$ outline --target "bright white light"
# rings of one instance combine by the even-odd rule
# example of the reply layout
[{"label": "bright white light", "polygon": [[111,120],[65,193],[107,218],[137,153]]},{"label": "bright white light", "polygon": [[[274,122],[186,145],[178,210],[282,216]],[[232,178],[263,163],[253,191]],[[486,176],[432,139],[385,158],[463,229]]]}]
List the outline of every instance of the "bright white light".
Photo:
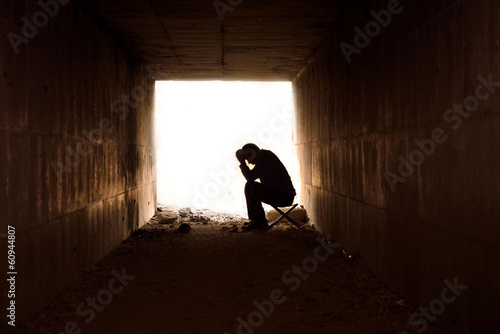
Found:
[{"label": "bright white light", "polygon": [[157,194],[159,204],[216,210],[231,213],[241,214],[246,217],[246,204],[244,194],[244,186],[245,180],[238,167],[238,162],[235,157],[235,151],[248,142],[253,142],[262,148],[271,150],[280,158],[290,174],[295,188],[300,192],[300,184],[297,161],[293,139],[293,104],[291,82],[200,82],[158,81],[156,86]]}]

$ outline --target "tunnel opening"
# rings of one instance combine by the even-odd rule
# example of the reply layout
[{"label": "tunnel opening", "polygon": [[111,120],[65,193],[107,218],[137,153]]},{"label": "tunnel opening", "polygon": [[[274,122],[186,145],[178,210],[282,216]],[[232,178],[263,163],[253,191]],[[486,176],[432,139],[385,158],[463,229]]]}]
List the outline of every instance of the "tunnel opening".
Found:
[{"label": "tunnel opening", "polygon": [[244,193],[245,181],[234,153],[246,143],[254,143],[260,147],[274,152],[287,168],[297,192],[296,201],[300,199],[300,177],[295,143],[293,94],[291,82],[200,81],[157,81],[156,86],[156,108],[155,113],[157,157],[157,197],[159,206],[187,207],[246,216],[246,205]]}]

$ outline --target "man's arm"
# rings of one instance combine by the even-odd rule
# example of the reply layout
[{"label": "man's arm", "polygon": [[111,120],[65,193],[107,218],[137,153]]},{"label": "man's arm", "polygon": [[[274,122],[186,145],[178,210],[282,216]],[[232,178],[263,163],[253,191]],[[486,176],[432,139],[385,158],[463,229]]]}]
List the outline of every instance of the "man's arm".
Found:
[{"label": "man's arm", "polygon": [[244,162],[239,166],[246,180],[250,182],[253,181],[258,178],[258,177],[255,172],[255,166],[253,170],[250,170],[246,163]]},{"label": "man's arm", "polygon": [[239,166],[245,179],[250,182],[253,181],[258,178],[254,170],[250,170],[245,161],[245,158],[246,154],[243,150],[239,150],[236,152],[236,156],[239,162],[240,162],[240,166]]}]

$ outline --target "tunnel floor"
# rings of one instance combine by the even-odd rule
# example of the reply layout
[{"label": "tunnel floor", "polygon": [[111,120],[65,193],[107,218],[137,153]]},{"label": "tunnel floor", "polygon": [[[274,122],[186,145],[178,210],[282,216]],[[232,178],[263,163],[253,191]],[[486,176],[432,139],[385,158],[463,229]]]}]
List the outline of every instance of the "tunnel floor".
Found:
[{"label": "tunnel floor", "polygon": [[[88,269],[85,274],[52,302],[49,307],[21,329],[20,333],[245,333],[384,333],[417,332],[409,324],[408,318],[415,310],[373,276],[357,261],[347,261],[337,249],[330,254],[327,247],[319,242],[320,234],[309,226],[300,231],[285,222],[266,232],[241,232],[242,221],[227,222],[226,227],[220,222],[191,223],[192,229],[189,234],[175,234],[173,226],[159,225],[153,220],[135,233],[96,265]],[[226,229],[234,223],[238,225],[240,233],[231,233]],[[429,327],[425,333],[442,333]],[[89,305],[93,297],[96,303]]]}]

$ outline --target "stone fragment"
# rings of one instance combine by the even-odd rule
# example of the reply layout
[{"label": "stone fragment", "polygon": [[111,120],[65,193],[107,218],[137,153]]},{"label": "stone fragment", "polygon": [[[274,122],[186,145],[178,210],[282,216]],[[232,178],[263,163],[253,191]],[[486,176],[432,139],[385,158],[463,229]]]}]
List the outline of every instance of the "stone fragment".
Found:
[{"label": "stone fragment", "polygon": [[192,212],[190,208],[188,207],[184,208],[183,208],[178,211],[178,215],[182,217],[187,217],[192,214]]},{"label": "stone fragment", "polygon": [[190,232],[191,230],[191,226],[189,224],[185,223],[184,223],[179,226],[179,227],[175,232],[177,233],[186,234]]},{"label": "stone fragment", "polygon": [[162,212],[158,214],[158,223],[161,224],[172,224],[177,221],[178,217],[176,213],[172,212]]}]

